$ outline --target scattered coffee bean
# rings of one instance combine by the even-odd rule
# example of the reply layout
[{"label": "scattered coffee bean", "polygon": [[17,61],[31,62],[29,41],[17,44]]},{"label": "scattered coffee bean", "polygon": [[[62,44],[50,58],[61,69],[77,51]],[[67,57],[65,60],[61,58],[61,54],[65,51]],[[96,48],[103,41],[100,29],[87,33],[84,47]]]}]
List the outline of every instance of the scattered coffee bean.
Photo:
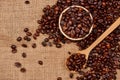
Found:
[{"label": "scattered coffee bean", "polygon": [[29,37],[28,36],[27,41],[31,41],[31,38]]},{"label": "scattered coffee bean", "polygon": [[71,52],[68,52],[69,55],[71,55]]},{"label": "scattered coffee bean", "polygon": [[39,60],[38,63],[38,64],[43,65],[43,61]]},{"label": "scattered coffee bean", "polygon": [[12,52],[13,53],[17,53],[17,49],[13,49]]},{"label": "scattered coffee bean", "polygon": [[22,37],[18,37],[17,40],[19,43],[22,39]]},{"label": "scattered coffee bean", "polygon": [[25,68],[21,68],[20,70],[23,74],[24,72],[25,74],[26,70]]},{"label": "scattered coffee bean", "polygon": [[18,47],[15,45],[11,45],[11,49],[16,49]]},{"label": "scattered coffee bean", "polygon": [[40,44],[42,44],[42,46],[46,47],[47,45],[48,44],[44,41]]},{"label": "scattered coffee bean", "polygon": [[48,46],[52,47],[52,43],[50,42],[48,42]]},{"label": "scattered coffee bean", "polygon": [[56,44],[57,49],[58,48],[61,48],[63,46],[60,44]]},{"label": "scattered coffee bean", "polygon": [[74,74],[72,73],[70,73],[69,76],[71,78],[73,78]]},{"label": "scattered coffee bean", "polygon": [[27,48],[27,45],[25,44],[20,45],[25,48]]},{"label": "scattered coffee bean", "polygon": [[31,3],[27,0],[25,2],[25,4],[29,4]]},{"label": "scattered coffee bean", "polygon": [[33,43],[32,46],[32,48],[36,48],[37,47],[36,43]]},{"label": "scattered coffee bean", "polygon": [[57,80],[62,80],[62,77],[58,77]]},{"label": "scattered coffee bean", "polygon": [[39,36],[39,33],[37,33],[33,34],[37,37]]},{"label": "scattered coffee bean", "polygon": [[28,38],[28,36],[24,36],[24,40],[27,40]]},{"label": "scattered coffee bean", "polygon": [[27,57],[26,53],[23,52],[22,55],[23,58],[26,58]]},{"label": "scattered coffee bean", "polygon": [[29,30],[30,29],[26,28],[25,27],[24,32],[28,32]]},{"label": "scattered coffee bean", "polygon": [[27,37],[28,36],[32,36],[32,33],[30,32],[26,32]]},{"label": "scattered coffee bean", "polygon": [[36,40],[37,38],[37,36],[35,35],[33,35],[33,39]]},{"label": "scattered coffee bean", "polygon": [[41,24],[41,20],[37,20],[37,23],[40,24]]},{"label": "scattered coffee bean", "polygon": [[23,65],[19,62],[15,62],[14,66],[15,65],[18,69],[19,68]]},{"label": "scattered coffee bean", "polygon": [[47,42],[49,41],[49,38],[45,38],[44,41]]}]

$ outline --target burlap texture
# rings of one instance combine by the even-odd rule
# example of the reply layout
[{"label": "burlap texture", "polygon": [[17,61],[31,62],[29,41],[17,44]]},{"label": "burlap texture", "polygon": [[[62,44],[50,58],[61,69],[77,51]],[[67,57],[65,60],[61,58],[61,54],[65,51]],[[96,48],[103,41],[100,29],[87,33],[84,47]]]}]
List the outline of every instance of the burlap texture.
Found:
[{"label": "burlap texture", "polygon": [[[15,41],[18,36],[24,36],[25,34],[23,31],[24,28],[27,27],[29,28],[31,32],[35,32],[35,30],[37,27],[38,26],[37,21],[41,16],[43,13],[42,14],[42,10],[47,4],[51,5],[53,4],[58,0],[30,0],[30,4],[27,4],[27,5],[23,2],[26,0],[0,0],[0,80],[56,80],[57,77],[62,77],[63,79],[64,80],[70,80],[69,77],[69,70],[68,72],[65,66],[65,61],[68,56],[69,56],[67,53],[68,51],[75,52],[78,50],[75,44],[70,44],[62,45],[64,46],[60,49],[55,48],[55,46],[51,47],[43,47],[41,46],[41,42],[44,38],[43,34],[39,37],[37,41],[32,40],[31,42],[27,42],[23,41],[19,43],[19,42]],[[26,73],[21,73],[19,68],[16,68],[14,65],[15,62],[20,62],[22,63],[22,67],[24,67],[28,70],[27,71]],[[10,45],[12,44],[17,44],[18,50],[19,51],[15,54],[12,54],[11,52]],[[21,56],[22,51],[27,53],[27,58],[25,59],[24,60]],[[38,43],[37,44],[37,48],[32,50],[31,45],[34,42]],[[26,49],[22,48],[21,45],[22,43],[26,43],[28,44],[28,48]],[[44,63],[43,66],[38,65],[37,61],[39,60],[43,60]],[[118,79],[116,80],[120,80],[120,72],[118,72]]]}]

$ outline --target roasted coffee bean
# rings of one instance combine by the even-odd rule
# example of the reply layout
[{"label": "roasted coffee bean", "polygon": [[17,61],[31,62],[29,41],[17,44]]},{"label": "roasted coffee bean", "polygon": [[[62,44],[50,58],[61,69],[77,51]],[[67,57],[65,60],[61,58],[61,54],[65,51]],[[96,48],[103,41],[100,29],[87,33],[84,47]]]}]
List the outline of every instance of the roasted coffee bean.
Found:
[{"label": "roasted coffee bean", "polygon": [[26,68],[22,68],[19,70],[23,73],[27,72],[26,71]]},{"label": "roasted coffee bean", "polygon": [[25,27],[24,32],[28,32],[29,30],[30,29],[26,28]]},{"label": "roasted coffee bean", "polygon": [[37,37],[39,36],[39,33],[37,33],[33,34]]},{"label": "roasted coffee bean", "polygon": [[37,36],[35,35],[33,35],[33,39],[36,40],[37,38]]},{"label": "roasted coffee bean", "polygon": [[19,43],[22,39],[22,37],[18,37],[17,40]]},{"label": "roasted coffee bean", "polygon": [[44,41],[40,44],[42,44],[42,46],[46,47],[47,45],[48,44]]},{"label": "roasted coffee bean", "polygon": [[29,37],[28,36],[27,41],[31,41],[31,38]]},{"label": "roasted coffee bean", "polygon": [[47,42],[49,41],[49,38],[45,38],[44,41]]},{"label": "roasted coffee bean", "polygon": [[24,36],[24,40],[27,40],[28,38],[28,36]]},{"label": "roasted coffee bean", "polygon": [[32,36],[32,33],[30,32],[26,32],[27,37],[28,36]]},{"label": "roasted coffee bean", "polygon": [[29,47],[25,44],[20,45],[25,48]]},{"label": "roasted coffee bean", "polygon": [[71,52],[68,52],[69,55],[71,55]]},{"label": "roasted coffee bean", "polygon": [[25,0],[25,4],[29,4],[31,3],[27,0],[26,2]]},{"label": "roasted coffee bean", "polygon": [[59,44],[56,44],[57,49],[58,48],[61,48],[62,46],[62,45],[58,43]]},{"label": "roasted coffee bean", "polygon": [[48,42],[48,46],[52,47],[52,43],[50,42]]},{"label": "roasted coffee bean", "polygon": [[41,24],[41,20],[37,20],[37,23],[40,24]]},{"label": "roasted coffee bean", "polygon": [[23,58],[26,58],[27,57],[26,53],[23,52],[22,55]]},{"label": "roasted coffee bean", "polygon": [[71,78],[73,78],[74,74],[72,73],[70,73],[69,76]]},{"label": "roasted coffee bean", "polygon": [[33,43],[32,46],[32,48],[36,48],[37,47],[36,43]]},{"label": "roasted coffee bean", "polygon": [[15,65],[18,69],[19,68],[23,65],[19,62],[15,62],[14,66]]},{"label": "roasted coffee bean", "polygon": [[58,77],[57,80],[62,80],[62,77]]},{"label": "roasted coffee bean", "polygon": [[12,49],[12,53],[17,53],[17,49]]},{"label": "roasted coffee bean", "polygon": [[43,61],[39,60],[38,63],[39,65],[43,65]]},{"label": "roasted coffee bean", "polygon": [[15,45],[11,45],[11,49],[16,49],[18,47]]}]

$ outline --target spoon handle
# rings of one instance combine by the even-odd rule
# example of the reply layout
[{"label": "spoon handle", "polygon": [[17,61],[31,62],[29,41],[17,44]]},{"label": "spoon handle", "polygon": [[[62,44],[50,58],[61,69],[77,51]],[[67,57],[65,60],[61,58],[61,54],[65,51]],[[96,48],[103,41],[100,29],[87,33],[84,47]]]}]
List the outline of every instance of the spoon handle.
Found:
[{"label": "spoon handle", "polygon": [[120,25],[120,16],[107,30],[94,42],[87,50],[91,51],[95,46],[96,48],[96,44],[97,45],[105,38],[114,30]]}]

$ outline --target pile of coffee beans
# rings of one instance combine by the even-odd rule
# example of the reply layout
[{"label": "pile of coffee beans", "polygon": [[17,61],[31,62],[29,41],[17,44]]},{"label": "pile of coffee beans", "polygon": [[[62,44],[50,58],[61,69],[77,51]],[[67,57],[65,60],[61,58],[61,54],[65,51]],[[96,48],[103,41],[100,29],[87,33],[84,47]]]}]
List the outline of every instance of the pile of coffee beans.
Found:
[{"label": "pile of coffee beans", "polygon": [[89,12],[85,11],[83,8],[79,7],[70,7],[66,12],[62,14],[62,18],[60,22],[61,28],[62,26],[62,31],[68,36],[72,38],[82,38],[86,36],[88,34],[89,34],[90,29],[92,26],[92,20],[90,16]]},{"label": "pile of coffee beans", "polygon": [[[62,44],[64,45],[66,43],[76,43],[76,44],[79,48],[79,50],[82,50],[88,48],[104,31],[109,28],[109,27],[120,15],[120,1],[118,0],[76,0],[57,0],[57,2],[55,5],[51,6],[47,5],[43,10],[44,14],[43,14],[41,19],[37,21],[39,25],[38,29],[40,30],[40,33],[49,35],[49,39],[53,40],[53,44]],[[82,67],[77,66],[81,64],[82,59],[79,59],[78,62],[80,62],[80,64],[75,63],[77,60],[72,57],[73,56],[78,56],[78,54],[74,54],[72,55],[69,51],[70,56],[67,60],[68,64],[67,62],[66,67],[67,65],[68,69],[72,71],[73,70],[77,72],[83,76],[79,77],[81,76],[76,77],[77,80],[101,80],[99,79],[105,80],[109,80],[113,79],[116,80],[116,70],[119,69],[120,69],[120,43],[117,42],[120,42],[120,26],[115,30],[108,36],[95,48],[91,51],[89,57],[87,61],[84,60],[83,63],[87,63],[86,68],[90,68],[91,69],[86,72],[82,71],[80,71]],[[93,30],[90,35],[86,38],[80,41],[74,41],[76,42],[67,39],[65,36],[63,36],[59,29],[58,23],[59,21],[59,17],[63,10],[72,5],[79,5],[84,7],[88,10],[89,10],[93,17]],[[66,14],[63,14],[63,18],[65,17],[66,18],[61,20],[64,22],[61,22],[62,27],[63,31],[66,31],[66,35],[68,32],[70,35],[68,36],[76,38],[76,34],[71,36],[71,31],[72,31],[72,35],[73,34],[75,30],[75,28],[73,32],[72,30],[66,30],[67,28],[65,28],[70,24],[68,24],[70,19],[74,18],[76,16],[71,16],[72,14],[69,15],[69,10],[67,14],[67,11]],[[76,25],[78,19],[75,24],[73,21],[69,22],[74,24],[73,25],[78,26],[78,24]],[[85,24],[81,27],[84,28]],[[69,62],[72,65],[68,65]],[[74,8],[72,12],[73,12],[75,10]],[[80,20],[78,21],[82,21],[84,20]],[[86,23],[86,20],[85,22],[82,23]],[[75,21],[77,19],[76,17]],[[64,27],[65,24],[66,27]],[[88,28],[89,30],[89,25]],[[67,16],[68,14],[69,16]],[[85,30],[87,30],[86,28]],[[46,45],[45,43],[44,45]],[[74,67],[75,66],[77,67]]]},{"label": "pile of coffee beans", "polygon": [[[53,42],[55,41],[57,43],[70,43],[75,41],[71,41],[67,39],[65,39],[67,38],[63,36],[59,29],[58,23],[59,21],[59,17],[62,11],[68,7],[74,5],[78,5],[79,7],[79,5],[84,7],[88,10],[89,10],[92,15],[94,20],[93,23],[94,21],[94,26],[93,30],[89,36],[83,40],[79,41],[77,41],[75,42],[77,46],[78,46],[80,50],[84,49],[88,47],[110,26],[120,15],[119,5],[119,1],[117,0],[109,0],[111,1],[103,0],[105,1],[101,0],[88,0],[90,1],[82,0],[58,0],[56,4],[52,6],[47,5],[43,10],[44,14],[43,14],[41,19],[37,21],[38,23],[39,24],[40,24],[37,30],[40,30],[40,33],[44,34],[48,34],[49,36],[48,38],[53,40]],[[82,21],[84,20],[79,20]],[[74,17],[73,15],[72,17]]]},{"label": "pile of coffee beans", "polygon": [[83,54],[76,53],[74,54],[73,54],[67,59],[66,64],[67,68],[71,71],[79,71],[77,72],[81,71],[82,67],[83,69],[83,66],[86,62],[85,55]]}]

